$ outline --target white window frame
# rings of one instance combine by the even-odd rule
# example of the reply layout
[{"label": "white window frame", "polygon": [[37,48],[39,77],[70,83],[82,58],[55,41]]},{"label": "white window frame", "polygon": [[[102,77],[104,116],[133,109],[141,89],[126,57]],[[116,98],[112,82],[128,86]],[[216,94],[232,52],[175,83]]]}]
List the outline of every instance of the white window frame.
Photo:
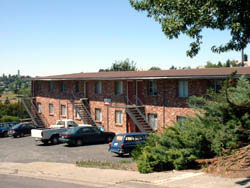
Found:
[{"label": "white window frame", "polygon": [[115,113],[115,123],[118,124],[122,124],[123,122],[123,112],[120,110],[116,110]]},{"label": "white window frame", "polygon": [[149,113],[148,116],[148,122],[151,128],[155,131],[158,129],[158,118],[157,114]]},{"label": "white window frame", "polygon": [[39,102],[38,101],[37,106],[38,113],[42,113],[42,104]]},{"label": "white window frame", "polygon": [[95,120],[98,121],[102,121],[102,110],[100,108],[96,108],[95,111]]},{"label": "white window frame", "polygon": [[187,98],[189,96],[188,85],[189,85],[187,80],[179,80],[178,83],[178,97],[185,98]]},{"label": "white window frame", "polygon": [[49,115],[54,115],[54,105],[51,103],[49,103]]},{"label": "white window frame", "polygon": [[115,94],[118,95],[122,95],[123,93],[123,83],[120,79],[119,81],[115,81]]},{"label": "white window frame", "polygon": [[158,94],[157,82],[154,80],[149,80],[148,87],[148,95],[151,96],[157,96]]},{"label": "white window frame", "polygon": [[61,103],[60,110],[60,115],[62,116],[66,116],[67,114],[67,109],[66,105],[62,104]]},{"label": "white window frame", "polygon": [[97,81],[95,84],[95,93],[98,94],[102,94],[102,81]]}]

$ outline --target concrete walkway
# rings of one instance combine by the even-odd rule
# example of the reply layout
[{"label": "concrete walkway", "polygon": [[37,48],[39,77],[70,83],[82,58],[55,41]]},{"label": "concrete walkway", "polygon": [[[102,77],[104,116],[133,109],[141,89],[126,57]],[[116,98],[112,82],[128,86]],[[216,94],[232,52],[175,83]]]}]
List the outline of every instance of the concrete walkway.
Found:
[{"label": "concrete walkway", "polygon": [[104,169],[90,168],[78,167],[73,164],[58,163],[42,162],[34,162],[32,163],[0,163],[0,174],[20,176],[59,181],[62,182],[72,183],[94,187],[121,188],[152,188],[150,187],[159,188],[165,187],[172,188],[183,188],[181,187],[190,188],[234,188],[245,188],[250,187],[250,179],[235,179],[216,177],[211,176],[207,174],[201,172],[181,171],[166,172],[146,174],[141,174],[137,172],[127,171],[122,170]]}]

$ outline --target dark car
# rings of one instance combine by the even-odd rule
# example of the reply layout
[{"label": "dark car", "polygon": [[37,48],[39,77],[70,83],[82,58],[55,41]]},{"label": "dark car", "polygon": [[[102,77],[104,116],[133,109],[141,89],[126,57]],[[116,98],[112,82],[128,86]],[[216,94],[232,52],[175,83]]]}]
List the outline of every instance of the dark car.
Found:
[{"label": "dark car", "polygon": [[2,123],[1,125],[0,123],[0,135],[1,137],[5,137],[8,136],[8,132],[11,127],[11,125],[10,124],[6,124]]},{"label": "dark car", "polygon": [[79,146],[84,144],[101,143],[108,142],[106,143],[111,142],[115,135],[115,133],[111,132],[106,132],[100,131],[97,127],[89,126],[81,126],[73,128],[67,130],[67,132],[60,134],[60,136],[59,140],[62,142],[67,143],[70,145],[75,145]]},{"label": "dark car", "polygon": [[20,137],[22,137],[26,135],[30,135],[31,133],[31,129],[36,128],[32,125],[34,124],[28,123],[20,123],[16,125],[11,128],[8,133],[10,135],[8,136],[13,136],[15,138],[19,136]]},{"label": "dark car", "polygon": [[149,134],[147,133],[126,133],[124,134],[117,134],[115,138],[113,140],[109,147],[109,151],[117,154],[120,156],[122,156],[124,154],[131,154],[134,148],[135,149],[138,144],[145,144],[145,141],[147,137]]}]

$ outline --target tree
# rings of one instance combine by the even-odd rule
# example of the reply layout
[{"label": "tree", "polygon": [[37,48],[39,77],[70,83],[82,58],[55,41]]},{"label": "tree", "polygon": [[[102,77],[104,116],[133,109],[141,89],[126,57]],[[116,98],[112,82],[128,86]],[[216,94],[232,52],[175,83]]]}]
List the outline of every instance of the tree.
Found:
[{"label": "tree", "polygon": [[245,48],[250,41],[250,0],[244,0],[206,0],[202,1],[198,0],[187,0],[183,1],[177,0],[130,0],[132,7],[139,11],[145,11],[148,13],[148,17],[154,17],[155,20],[161,24],[162,30],[169,39],[178,38],[182,34],[186,35],[195,40],[190,44],[190,48],[187,52],[187,55],[191,57],[197,55],[200,49],[200,45],[202,44],[202,30],[206,28],[222,30],[229,30],[232,38],[225,44],[223,44],[218,47],[212,46],[212,51],[219,53],[231,50],[239,51]]},{"label": "tree", "polygon": [[177,66],[176,68],[173,64],[169,69],[172,70],[177,70]]},{"label": "tree", "polygon": [[153,134],[149,136],[144,146],[138,147],[132,155],[138,166],[139,171],[143,173],[169,169],[184,169],[189,167],[194,164],[194,161],[198,159],[210,158],[216,156],[222,156],[229,153],[235,149],[250,144],[250,81],[244,77],[240,77],[238,80],[234,79],[225,80],[223,87],[219,93],[216,93],[210,90],[205,97],[190,97],[189,105],[198,111],[197,112],[196,116],[189,117],[185,120],[181,122],[177,122],[174,126],[167,126],[162,134],[162,135]]},{"label": "tree", "polygon": [[136,69],[136,63],[132,60],[131,62],[128,58],[122,61],[117,61],[114,63],[113,63],[111,67],[106,69],[100,69],[99,72],[103,72],[118,71],[135,71]]},{"label": "tree", "polygon": [[150,70],[161,70],[161,68],[156,66],[154,66],[149,69]]}]

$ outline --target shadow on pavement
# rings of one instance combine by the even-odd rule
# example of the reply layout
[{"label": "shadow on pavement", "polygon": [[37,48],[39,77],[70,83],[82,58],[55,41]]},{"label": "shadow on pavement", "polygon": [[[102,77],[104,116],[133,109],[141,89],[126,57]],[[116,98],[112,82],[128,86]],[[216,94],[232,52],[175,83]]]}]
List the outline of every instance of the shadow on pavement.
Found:
[{"label": "shadow on pavement", "polygon": [[248,185],[246,184],[250,183],[250,177],[247,178],[247,179],[240,181],[239,181],[235,183],[243,186],[244,185]]}]

